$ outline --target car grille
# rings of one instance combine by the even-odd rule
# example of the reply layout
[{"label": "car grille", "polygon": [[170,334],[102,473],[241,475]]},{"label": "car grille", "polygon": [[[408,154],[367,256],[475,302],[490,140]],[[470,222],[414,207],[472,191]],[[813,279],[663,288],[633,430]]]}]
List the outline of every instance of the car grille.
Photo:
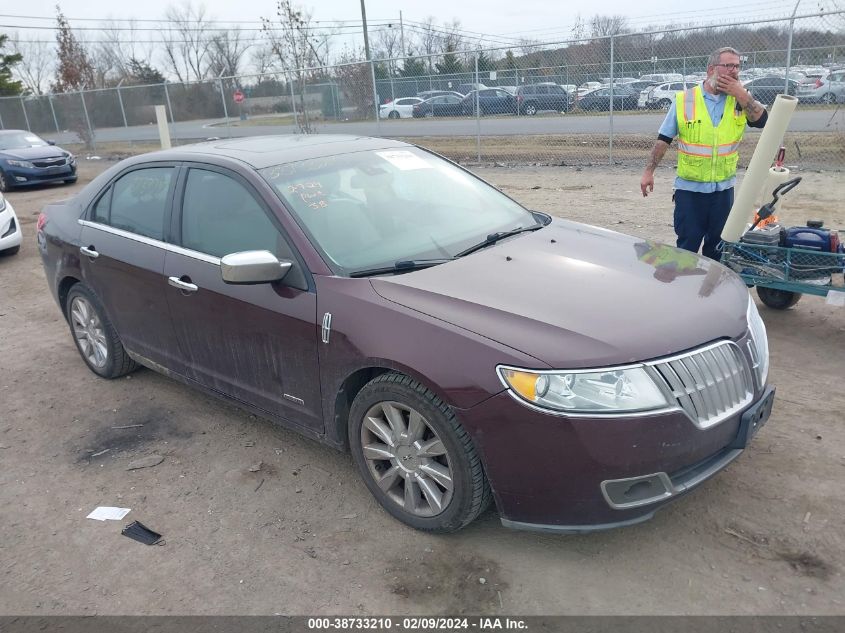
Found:
[{"label": "car grille", "polygon": [[738,412],[751,402],[753,395],[752,377],[748,366],[738,346],[731,342],[725,341],[676,357],[650,364],[652,368],[670,390],[677,403],[699,428],[709,428]]},{"label": "car grille", "polygon": [[40,159],[31,161],[35,167],[42,168],[54,167],[61,166],[65,165],[67,159],[63,157],[54,158]]}]

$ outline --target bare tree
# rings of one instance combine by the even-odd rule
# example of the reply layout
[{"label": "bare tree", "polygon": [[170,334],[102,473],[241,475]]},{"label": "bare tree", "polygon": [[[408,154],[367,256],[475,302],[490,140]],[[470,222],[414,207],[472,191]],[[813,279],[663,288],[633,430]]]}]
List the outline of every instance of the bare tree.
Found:
[{"label": "bare tree", "polygon": [[319,31],[312,23],[311,13],[296,5],[290,0],[276,0],[276,19],[262,18],[262,29],[282,68],[295,76],[299,84],[299,100],[303,118],[297,120],[301,133],[309,133],[313,131],[309,122],[307,110],[305,106],[305,82],[315,74],[314,67],[322,66],[327,45],[328,35]]},{"label": "bare tree", "polygon": [[440,36],[435,27],[436,22],[434,16],[429,16],[424,21],[420,29],[418,38],[419,40],[419,48],[426,57],[429,74],[433,74],[433,56],[440,51]]},{"label": "bare tree", "polygon": [[269,44],[261,44],[252,47],[250,50],[250,60],[252,69],[259,75],[258,82],[261,83],[263,75],[270,74],[278,64],[277,58],[272,48]]},{"label": "bare tree", "polygon": [[234,27],[228,31],[222,32],[211,37],[209,41],[209,70],[214,77],[223,74],[234,76],[239,74],[246,53],[250,46],[242,37],[242,32],[239,27]]},{"label": "bare tree", "polygon": [[44,93],[47,87],[49,77],[54,73],[55,53],[50,49],[50,45],[44,41],[23,39],[16,33],[9,38],[9,46],[12,52],[21,55],[21,61],[12,67],[13,73],[23,84],[26,90],[35,95],[40,95]]},{"label": "bare tree", "polygon": [[168,67],[180,82],[204,79],[207,75],[211,23],[206,14],[204,6],[200,4],[195,8],[190,0],[179,6],[169,6],[165,14],[170,26],[162,33],[164,53]]},{"label": "bare tree", "polygon": [[100,59],[103,66],[109,66],[116,78],[123,79],[132,76],[130,65],[131,60],[151,59],[151,53],[149,45],[138,44],[144,39],[134,19],[130,19],[126,25],[113,21],[107,21],[101,27],[100,40],[96,48],[96,56]]},{"label": "bare tree", "polygon": [[591,18],[590,23],[591,35],[594,37],[601,37],[622,34],[628,32],[627,23],[627,17],[620,15],[609,16],[596,14]]},{"label": "bare tree", "polygon": [[401,35],[400,30],[392,25],[388,25],[376,31],[373,59],[384,58],[392,59],[401,56]]}]

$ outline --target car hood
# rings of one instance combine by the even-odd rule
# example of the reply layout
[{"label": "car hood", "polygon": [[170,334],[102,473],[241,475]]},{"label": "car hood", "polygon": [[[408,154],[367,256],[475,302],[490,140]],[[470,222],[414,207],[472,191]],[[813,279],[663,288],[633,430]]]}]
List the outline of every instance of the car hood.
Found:
[{"label": "car hood", "polygon": [[40,147],[17,148],[4,150],[0,150],[0,157],[22,160],[33,160],[49,158],[64,157],[69,153],[54,146],[38,146]]},{"label": "car hood", "polygon": [[384,298],[494,340],[532,356],[553,368],[577,368],[598,367],[647,360],[683,351],[722,338],[737,338],[746,331],[747,289],[739,276],[716,262],[673,247],[574,222],[553,219],[551,224],[533,233],[522,234],[455,261],[411,273],[370,279],[375,291]]}]

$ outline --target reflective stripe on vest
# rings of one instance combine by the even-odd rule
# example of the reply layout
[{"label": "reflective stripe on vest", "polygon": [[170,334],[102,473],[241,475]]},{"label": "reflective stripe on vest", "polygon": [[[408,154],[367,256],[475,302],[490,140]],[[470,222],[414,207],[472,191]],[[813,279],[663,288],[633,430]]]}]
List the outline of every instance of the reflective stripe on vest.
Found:
[{"label": "reflective stripe on vest", "polygon": [[704,97],[702,86],[698,84],[694,88],[675,93],[676,117],[678,128],[678,176],[683,179],[698,182],[716,182],[723,181],[735,176],[739,145],[744,133],[746,122],[745,112],[736,110],[736,99],[731,96],[726,96],[723,116],[718,126],[713,125]]}]

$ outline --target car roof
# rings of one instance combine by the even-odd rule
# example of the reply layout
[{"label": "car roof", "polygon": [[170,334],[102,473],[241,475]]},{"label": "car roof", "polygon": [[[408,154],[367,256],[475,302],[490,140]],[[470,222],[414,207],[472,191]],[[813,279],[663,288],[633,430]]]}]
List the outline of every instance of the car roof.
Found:
[{"label": "car roof", "polygon": [[146,162],[150,160],[162,161],[198,160],[204,157],[216,157],[233,158],[258,169],[291,162],[368,150],[413,147],[407,143],[388,139],[346,135],[321,135],[280,135],[219,139],[163,150],[139,156],[137,162]]}]

